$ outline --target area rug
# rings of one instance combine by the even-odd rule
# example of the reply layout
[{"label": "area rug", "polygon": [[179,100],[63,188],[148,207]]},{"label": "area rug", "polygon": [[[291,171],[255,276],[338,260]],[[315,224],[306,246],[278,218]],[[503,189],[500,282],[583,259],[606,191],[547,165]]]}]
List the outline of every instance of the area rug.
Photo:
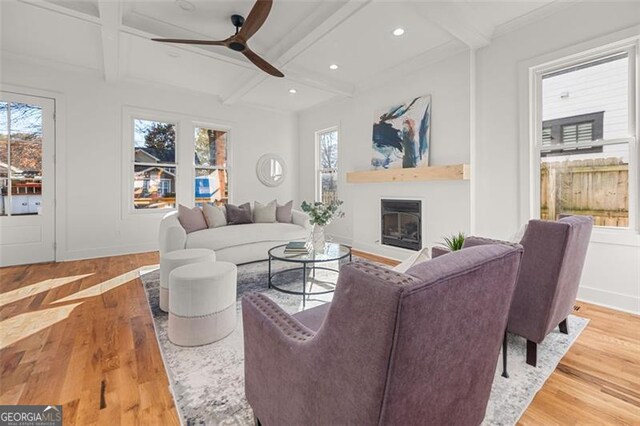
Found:
[{"label": "area rug", "polygon": [[[238,321],[235,331],[223,340],[204,346],[188,348],[172,345],[167,336],[168,315],[159,309],[159,272],[154,270],[141,276],[147,295],[159,343],[175,399],[183,424],[190,425],[253,425],[252,413],[244,396],[243,340],[240,298],[245,292],[256,291],[264,293],[290,314],[302,310],[302,298],[267,288],[267,262],[238,266],[238,296],[237,309]],[[496,373],[483,425],[514,425],[529,405],[564,355],[587,325],[589,320],[571,315],[569,319],[569,336],[553,331],[538,348],[538,364],[536,368],[526,365],[526,340],[517,336],[510,336],[508,353],[510,378],[501,377],[501,356]],[[281,274],[277,284],[288,289],[301,290],[300,271]],[[320,271],[311,284],[311,290],[316,291],[326,288],[335,280],[335,273]],[[332,294],[307,298],[305,309],[330,301]],[[288,268],[286,264],[274,264],[274,271]]]}]

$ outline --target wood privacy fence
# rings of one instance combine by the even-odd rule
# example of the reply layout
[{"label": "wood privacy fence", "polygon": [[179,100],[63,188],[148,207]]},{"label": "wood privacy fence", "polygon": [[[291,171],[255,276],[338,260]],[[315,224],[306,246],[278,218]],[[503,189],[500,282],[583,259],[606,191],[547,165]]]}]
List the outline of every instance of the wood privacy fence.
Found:
[{"label": "wood privacy fence", "polygon": [[547,219],[556,220],[565,215],[584,215],[593,216],[596,226],[628,227],[628,208],[629,174],[628,165],[619,158],[604,158],[600,159],[579,160],[545,163],[541,164],[541,219]]}]

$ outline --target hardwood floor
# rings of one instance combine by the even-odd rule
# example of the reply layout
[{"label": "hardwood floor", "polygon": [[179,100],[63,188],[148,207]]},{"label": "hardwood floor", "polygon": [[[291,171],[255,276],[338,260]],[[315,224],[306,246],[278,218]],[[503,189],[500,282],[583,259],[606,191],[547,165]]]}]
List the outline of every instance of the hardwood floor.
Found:
[{"label": "hardwood floor", "polygon": [[[64,424],[136,424],[171,425],[179,422],[162,361],[144,291],[137,276],[138,268],[159,263],[156,252],[80,261],[19,266],[0,269],[0,404],[63,404]],[[640,317],[580,302],[575,314],[592,319],[518,423],[523,425],[556,424],[640,424]],[[376,256],[372,260],[394,263]]]},{"label": "hardwood floor", "polygon": [[[91,260],[1,268],[2,294],[0,301],[0,318],[3,337],[0,350],[2,369],[0,373],[0,404],[62,404],[64,424],[139,424],[170,425],[179,423],[156,338],[145,294],[137,275],[137,267],[159,263],[156,252]],[[9,339],[4,336],[8,331],[11,335]]]},{"label": "hardwood floor", "polygon": [[640,317],[582,302],[577,302],[575,314],[592,320],[568,352],[520,420],[519,424],[526,425],[553,424],[619,424],[640,425]]}]

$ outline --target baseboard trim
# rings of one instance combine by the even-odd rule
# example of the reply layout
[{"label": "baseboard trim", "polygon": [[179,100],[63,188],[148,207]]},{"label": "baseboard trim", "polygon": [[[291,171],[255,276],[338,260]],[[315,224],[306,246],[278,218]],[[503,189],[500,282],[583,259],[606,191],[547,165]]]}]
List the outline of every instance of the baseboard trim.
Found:
[{"label": "baseboard trim", "polygon": [[106,247],[91,249],[66,251],[62,253],[60,253],[56,261],[63,262],[69,261],[90,259],[106,257],[141,253],[157,251],[158,247],[157,243],[148,243],[133,246],[115,247]]},{"label": "baseboard trim", "polygon": [[353,254],[366,260],[384,264],[391,267],[398,265],[401,262],[385,256],[382,256],[365,251],[360,250],[353,248]]},{"label": "baseboard trim", "polygon": [[583,301],[590,303],[612,309],[637,315],[640,314],[640,297],[636,296],[622,294],[595,288],[580,286],[577,299]]}]

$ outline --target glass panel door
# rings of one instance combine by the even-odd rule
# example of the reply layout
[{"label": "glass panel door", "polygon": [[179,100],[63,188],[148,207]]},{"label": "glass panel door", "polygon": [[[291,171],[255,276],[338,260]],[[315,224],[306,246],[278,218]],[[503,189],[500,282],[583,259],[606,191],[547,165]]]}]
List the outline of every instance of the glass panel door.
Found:
[{"label": "glass panel door", "polygon": [[54,260],[54,213],[53,209],[54,185],[54,101],[50,99],[0,92],[0,230],[3,236],[0,240],[0,265],[40,262]]},{"label": "glass panel door", "polygon": [[4,117],[0,123],[0,169],[1,189],[3,197],[2,210],[0,214],[7,216],[16,215],[34,215],[42,213],[42,110],[40,106],[17,102],[1,102],[0,107],[0,113]]}]

